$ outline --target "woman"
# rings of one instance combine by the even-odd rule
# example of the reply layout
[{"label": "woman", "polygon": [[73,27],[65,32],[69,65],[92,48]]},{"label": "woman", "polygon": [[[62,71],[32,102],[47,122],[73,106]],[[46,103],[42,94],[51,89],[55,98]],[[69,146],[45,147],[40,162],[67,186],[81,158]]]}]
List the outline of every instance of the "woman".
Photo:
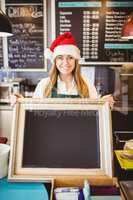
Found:
[{"label": "woman", "polygon": [[[70,32],[65,32],[65,33],[56,38],[51,45],[50,48],[45,51],[45,57],[52,60],[52,66],[49,75],[49,77],[47,78],[42,79],[38,84],[36,88],[33,96],[34,98],[53,97],[57,97],[62,98],[69,97],[73,98],[77,97],[84,98],[89,98],[94,99],[98,98],[98,94],[97,93],[94,85],[90,85],[87,80],[86,80],[81,76],[80,71],[79,58],[80,60],[80,51],[76,45],[75,39],[74,38]],[[101,98],[108,102],[112,108],[114,102],[113,97],[110,95],[105,95],[105,96]]]},{"label": "woman", "polygon": [[[45,56],[46,58],[51,60],[53,64],[52,65],[49,75],[49,77],[42,79],[38,84],[36,88],[34,93],[33,98],[45,98],[49,97],[60,98],[89,98],[94,99],[98,98],[98,94],[97,93],[94,85],[90,85],[88,81],[87,81],[81,76],[80,71],[79,58],[80,60],[80,51],[76,44],[75,40],[71,33],[69,32],[65,32],[65,33],[57,37],[52,43],[50,47],[50,48],[45,51]],[[101,98],[105,99],[105,101],[109,102],[110,105],[112,108],[114,101],[111,95],[107,95]]]},{"label": "woman", "polygon": [[96,98],[97,94],[94,86],[90,87],[88,83],[83,79],[80,73],[80,67],[78,61],[80,58],[80,51],[76,45],[75,39],[74,38],[70,32],[65,32],[65,33],[56,38],[51,45],[50,48],[45,51],[45,57],[52,60],[53,64],[50,71],[49,76],[49,77],[42,80],[41,81],[38,85],[36,89],[34,94],[34,98],[36,97],[40,98],[47,97],[73,97],[71,98],[80,97],[87,97]]}]

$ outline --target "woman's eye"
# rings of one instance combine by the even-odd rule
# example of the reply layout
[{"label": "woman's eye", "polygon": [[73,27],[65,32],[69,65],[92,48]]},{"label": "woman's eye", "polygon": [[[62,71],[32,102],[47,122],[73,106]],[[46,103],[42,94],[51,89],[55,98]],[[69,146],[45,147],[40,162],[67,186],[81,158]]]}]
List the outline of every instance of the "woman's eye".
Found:
[{"label": "woman's eye", "polygon": [[57,56],[57,59],[62,59],[62,56]]},{"label": "woman's eye", "polygon": [[74,57],[70,55],[69,57],[69,55],[66,57],[64,57],[60,55],[61,56],[57,56],[57,59],[60,60],[66,59],[69,60],[74,60]]},{"label": "woman's eye", "polygon": [[75,59],[71,56],[67,57],[70,59]]}]

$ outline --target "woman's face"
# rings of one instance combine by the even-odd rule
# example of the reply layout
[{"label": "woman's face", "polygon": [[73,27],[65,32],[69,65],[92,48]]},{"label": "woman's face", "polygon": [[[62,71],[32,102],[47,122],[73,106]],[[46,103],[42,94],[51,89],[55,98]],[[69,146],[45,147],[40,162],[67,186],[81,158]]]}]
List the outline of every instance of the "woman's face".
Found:
[{"label": "woman's face", "polygon": [[60,74],[65,75],[70,75],[74,69],[75,67],[75,58],[70,55],[60,55],[56,57],[56,61],[54,62],[56,62],[56,66],[60,73]]}]

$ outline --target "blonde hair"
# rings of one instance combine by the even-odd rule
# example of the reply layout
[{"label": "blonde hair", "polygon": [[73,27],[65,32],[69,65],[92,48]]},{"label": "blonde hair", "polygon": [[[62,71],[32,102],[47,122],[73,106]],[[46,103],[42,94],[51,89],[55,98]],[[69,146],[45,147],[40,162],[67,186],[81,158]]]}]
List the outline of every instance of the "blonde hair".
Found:
[{"label": "blonde hair", "polygon": [[[89,97],[89,89],[87,85],[83,79],[80,72],[80,66],[78,62],[78,60],[76,60],[75,63],[75,67],[73,73],[74,79],[76,83],[78,93],[80,97],[84,98]],[[51,95],[52,90],[57,80],[57,78],[59,74],[59,72],[56,66],[55,62],[54,62],[49,73],[50,80],[47,85],[44,91],[44,96],[46,97],[50,97]]]}]

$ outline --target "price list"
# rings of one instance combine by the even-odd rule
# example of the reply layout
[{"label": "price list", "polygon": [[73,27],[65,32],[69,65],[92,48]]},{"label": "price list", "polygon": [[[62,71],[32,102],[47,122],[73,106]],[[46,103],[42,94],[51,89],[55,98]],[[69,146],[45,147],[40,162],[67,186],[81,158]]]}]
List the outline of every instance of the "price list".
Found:
[{"label": "price list", "polygon": [[2,42],[2,38],[0,38],[0,68],[4,67],[3,66],[3,48],[2,50],[3,47]]},{"label": "price list", "polygon": [[81,56],[84,58],[85,62],[107,62],[105,63],[112,62],[133,62],[133,41],[122,40],[121,33],[122,27],[127,16],[132,12],[133,8],[133,3],[131,0],[127,1],[92,1],[78,1],[80,0],[75,1],[63,0],[64,1],[59,0],[55,0],[55,11],[56,15],[55,19],[56,29],[56,36],[70,30],[76,39],[77,44],[81,51]]},{"label": "price list", "polygon": [[82,54],[85,59],[98,59],[98,52],[99,44],[98,40],[99,30],[99,11],[83,11],[83,39]]},{"label": "price list", "polygon": [[133,2],[131,1],[120,1],[122,2],[116,1],[107,1],[106,3],[106,7],[105,26],[105,40],[104,45],[105,59],[110,61],[113,62],[122,62],[126,61],[133,62],[133,41],[123,40],[121,37],[121,33],[123,25],[127,16],[132,12],[133,8]]},{"label": "price list", "polygon": [[99,37],[100,28],[99,21],[101,17],[100,13],[102,6],[101,2],[99,1],[91,1],[93,2],[85,1],[72,1],[74,2],[66,1],[56,1],[56,35],[58,35],[68,31],[72,32],[73,34],[76,39],[78,47],[80,48],[82,57],[86,59],[87,60],[91,60],[96,61],[94,60],[99,60],[100,56],[100,51],[97,49],[101,49],[101,45]]}]

